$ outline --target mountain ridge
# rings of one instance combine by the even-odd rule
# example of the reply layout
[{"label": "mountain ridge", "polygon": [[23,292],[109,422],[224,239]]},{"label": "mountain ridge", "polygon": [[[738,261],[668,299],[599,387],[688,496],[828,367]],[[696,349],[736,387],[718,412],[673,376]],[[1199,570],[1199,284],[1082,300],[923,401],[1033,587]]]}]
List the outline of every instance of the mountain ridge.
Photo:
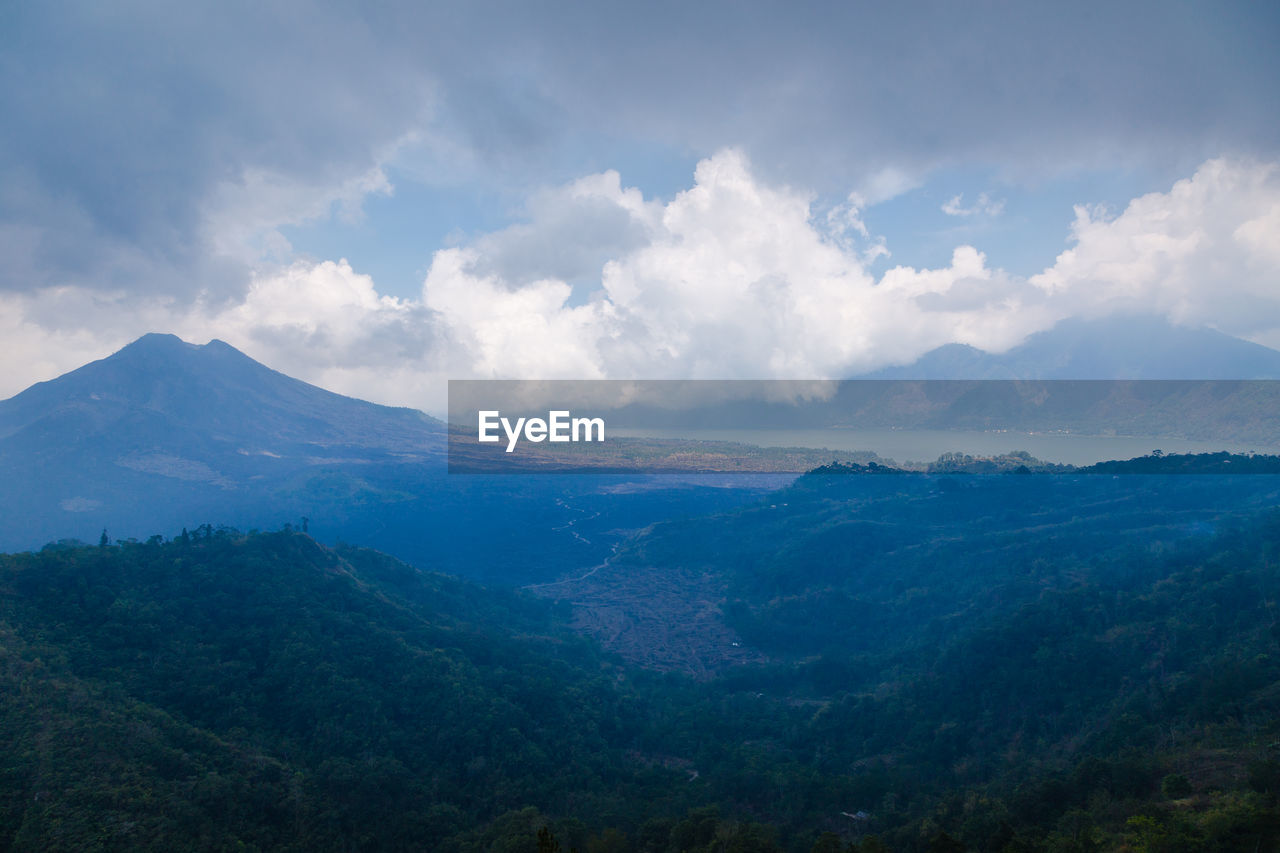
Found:
[{"label": "mountain ridge", "polygon": [[[166,334],[150,334],[110,355],[0,402],[0,534],[0,551],[28,550],[68,537],[96,542],[104,527],[115,537],[144,539],[159,532],[210,523],[264,530],[308,518],[316,537],[374,547],[410,562],[485,581],[524,583],[550,580],[570,566],[590,566],[607,557],[613,542],[680,506],[702,512],[743,500],[755,491],[682,485],[653,493],[603,494],[600,479],[451,477],[445,465],[445,426],[418,410],[384,406],[336,394],[268,368],[221,340],[198,346]],[[565,507],[570,496],[593,507],[589,510]]]},{"label": "mountain ridge", "polygon": [[[416,425],[433,432],[442,428],[439,421],[414,409],[384,406],[331,392],[273,370],[217,338],[204,345],[190,344],[173,335],[153,333],[143,336],[109,356],[87,364],[54,379],[39,383],[0,403],[0,440],[48,417],[69,412],[88,413],[97,424],[138,410],[162,413],[178,427],[213,426],[230,440],[270,435],[280,438],[294,438],[307,443],[327,443],[385,447],[388,441],[403,445]],[[287,417],[292,407],[295,418]]]},{"label": "mountain ridge", "polygon": [[1008,351],[994,353],[963,343],[949,343],[929,351],[910,364],[886,367],[860,378],[881,379],[1280,379],[1280,352],[1206,327],[1177,326],[1161,318],[1138,315],[1097,320],[1066,319],[1049,329],[1034,334]]},{"label": "mountain ridge", "polygon": [[199,346],[167,334],[147,334],[110,355],[0,401],[0,499],[11,508],[0,525],[0,545],[7,549],[35,547],[54,538],[97,536],[90,526],[146,535],[158,530],[215,521],[259,527],[318,513],[312,492],[334,493],[324,506],[334,506],[356,494],[396,496],[382,487],[370,487],[359,473],[382,463],[413,461],[438,467],[444,451],[443,425],[420,411],[383,406],[330,392],[266,367],[220,339]]}]

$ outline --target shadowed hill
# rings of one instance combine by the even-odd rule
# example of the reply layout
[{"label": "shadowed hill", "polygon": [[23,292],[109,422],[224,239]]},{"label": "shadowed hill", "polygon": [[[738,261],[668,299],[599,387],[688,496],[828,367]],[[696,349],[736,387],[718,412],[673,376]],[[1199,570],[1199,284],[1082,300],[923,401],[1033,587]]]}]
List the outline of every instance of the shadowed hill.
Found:
[{"label": "shadowed hill", "polygon": [[621,754],[637,721],[587,645],[560,629],[550,608],[514,594],[488,591],[360,550],[329,551],[299,533],[240,536],[205,528],[170,542],[47,549],[39,553],[0,557],[0,663],[9,675],[0,696],[0,737],[7,745],[0,776],[0,849],[234,849],[240,843],[263,849],[420,849],[518,806],[606,813],[626,804],[631,782]]},{"label": "shadowed hill", "polygon": [[[916,544],[849,488],[904,478],[843,478],[798,486],[743,518],[704,522],[718,529],[664,557],[656,540],[644,547],[648,558],[735,563],[743,572],[735,587],[763,606],[750,637],[771,625],[773,646],[805,644],[790,627],[792,592],[814,592],[802,628],[827,636],[793,663],[740,667],[707,684],[644,676],[619,667],[564,631],[557,611],[514,593],[494,593],[356,549],[327,549],[294,532],[244,536],[205,527],[171,542],[49,547],[38,553],[0,556],[0,688],[0,849],[195,849],[537,851],[537,831],[551,819],[566,848],[630,851],[884,851],[867,839],[855,849],[837,842],[875,832],[894,850],[1275,850],[1280,822],[1275,627],[1280,520],[1273,514],[1227,522],[1218,533],[1126,535],[1069,516],[1082,502],[1049,500],[1060,512],[957,494],[948,511],[927,494],[893,497],[903,521],[989,519],[976,542],[933,530],[931,565],[877,571],[876,555]],[[1024,511],[1041,548],[1022,553],[1001,518]],[[1186,522],[1151,504],[1132,508],[1152,524]],[[1051,478],[1002,477],[1000,489],[1052,484]],[[821,832],[834,834],[836,847],[813,847]],[[653,536],[670,544],[686,525]],[[1091,843],[1063,845],[1063,832]],[[1099,538],[1113,545],[1095,561]],[[844,596],[831,582],[852,579]]]}]

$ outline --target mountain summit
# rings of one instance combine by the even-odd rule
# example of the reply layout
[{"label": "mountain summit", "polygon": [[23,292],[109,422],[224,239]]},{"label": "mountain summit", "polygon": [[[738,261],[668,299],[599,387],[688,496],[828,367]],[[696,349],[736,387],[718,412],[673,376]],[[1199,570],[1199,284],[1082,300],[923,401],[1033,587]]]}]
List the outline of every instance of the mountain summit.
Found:
[{"label": "mountain summit", "polygon": [[[445,425],[416,410],[382,406],[326,391],[268,368],[220,340],[196,346],[171,335],[150,334],[103,358],[0,403],[0,551],[27,550],[68,537],[97,543],[104,527],[111,538],[166,536],[206,523],[254,530],[308,522],[309,532],[325,542],[341,541],[375,547],[418,565],[488,581],[525,583],[550,580],[571,565],[591,566],[603,560],[625,529],[643,527],[679,506],[692,515],[755,495],[754,489],[676,488],[665,492],[601,497],[599,479],[454,477],[447,474]],[[571,494],[587,502],[611,501],[612,512],[569,508],[563,502]],[[601,530],[587,535],[585,518],[600,518]]]},{"label": "mountain summit", "polygon": [[263,508],[284,507],[298,477],[340,465],[361,469],[380,462],[433,461],[444,452],[441,423],[413,409],[386,407],[332,393],[267,368],[221,340],[195,346],[172,335],[148,334],[111,355],[0,402],[0,504],[10,508],[0,522],[0,547],[22,549],[68,534],[97,536],[91,525],[134,531],[145,518],[149,529],[168,532],[199,519],[226,521],[264,517]]},{"label": "mountain summit", "polygon": [[0,404],[0,440],[9,441],[31,432],[25,445],[46,444],[51,434],[73,444],[125,426],[145,428],[145,441],[167,445],[200,438],[241,445],[250,452],[265,451],[281,455],[295,449],[337,446],[420,449],[424,435],[438,430],[439,423],[415,410],[386,407],[326,391],[266,367],[223,341],[214,340],[202,346],[185,342],[173,335],[150,333],[111,355],[47,382],[39,383]]}]

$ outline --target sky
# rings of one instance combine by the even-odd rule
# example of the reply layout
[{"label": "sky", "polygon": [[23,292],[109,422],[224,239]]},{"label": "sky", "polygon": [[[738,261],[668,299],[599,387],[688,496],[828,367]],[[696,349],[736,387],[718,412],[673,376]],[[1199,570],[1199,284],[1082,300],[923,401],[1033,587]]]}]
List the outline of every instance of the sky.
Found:
[{"label": "sky", "polygon": [[1065,319],[1149,314],[1280,348],[1280,5],[1253,2],[1049,3],[464,2],[386,3],[0,3],[0,397],[107,355],[148,331],[171,332],[197,344],[219,337],[274,368],[336,391],[391,404],[438,410],[447,378],[819,378],[857,375],[956,341],[1000,352]]}]

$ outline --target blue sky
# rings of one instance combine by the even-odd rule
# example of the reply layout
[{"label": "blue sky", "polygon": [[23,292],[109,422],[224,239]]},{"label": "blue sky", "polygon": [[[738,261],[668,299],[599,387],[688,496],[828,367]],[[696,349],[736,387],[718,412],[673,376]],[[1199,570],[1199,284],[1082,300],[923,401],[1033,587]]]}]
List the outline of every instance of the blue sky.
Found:
[{"label": "blue sky", "polygon": [[217,336],[282,370],[351,394],[427,406],[445,378],[467,376],[826,376],[904,362],[948,341],[1002,350],[1064,318],[1147,313],[1280,346],[1280,120],[1280,10],[1264,3],[455,3],[101,4],[6,4],[0,16],[0,355],[8,393],[111,351],[146,331],[172,331],[199,342]]}]

